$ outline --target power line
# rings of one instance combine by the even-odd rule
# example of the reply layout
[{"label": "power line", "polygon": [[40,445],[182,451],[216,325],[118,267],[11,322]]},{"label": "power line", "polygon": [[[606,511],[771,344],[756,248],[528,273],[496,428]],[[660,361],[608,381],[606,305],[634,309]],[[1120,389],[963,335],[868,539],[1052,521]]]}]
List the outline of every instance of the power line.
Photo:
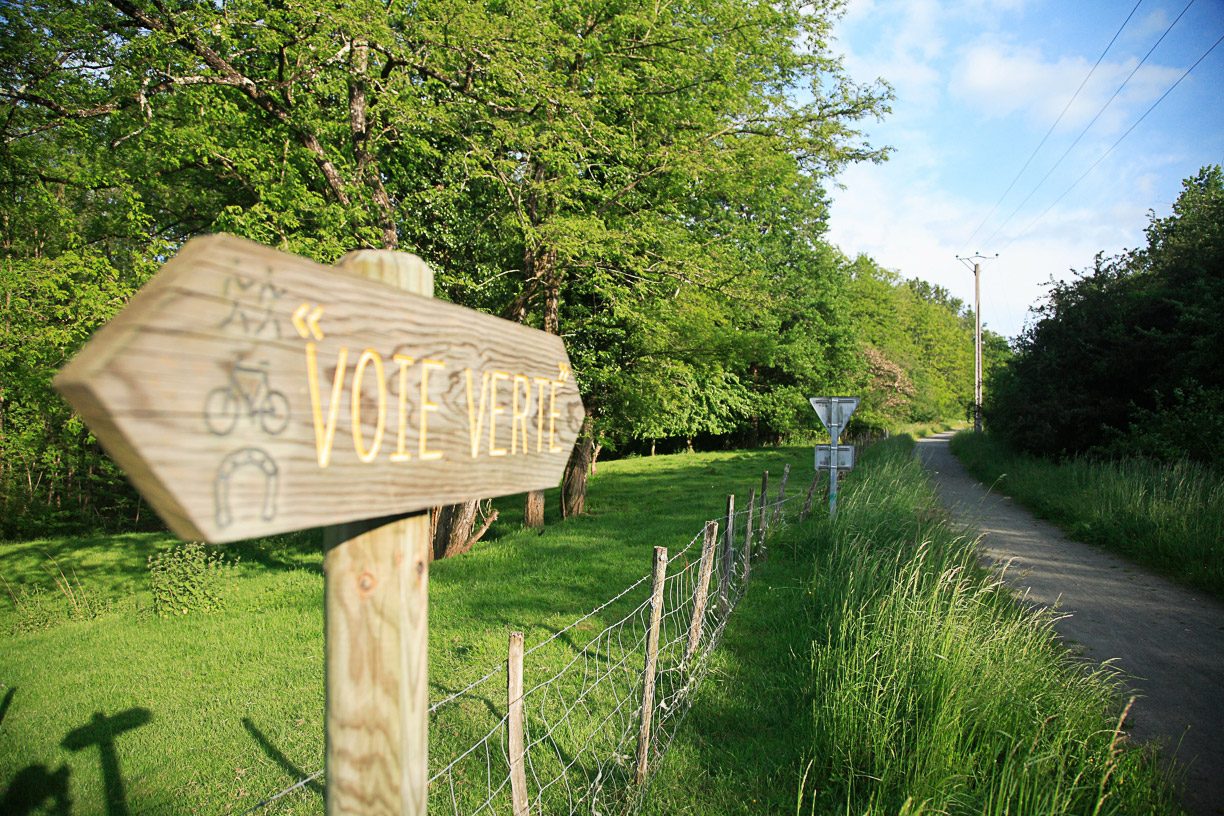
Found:
[{"label": "power line", "polygon": [[1196,67],[1224,40],[1222,35],[1204,54],[1173,83],[1158,100],[1149,107],[1146,112],[1127,129],[1084,173],[1038,216],[1004,245],[1004,250],[1022,235],[1026,234],[1068,194],[1126,138]]},{"label": "power line", "polygon": [[1190,0],[1179,15],[1174,20],[1112,95],[1038,183],[1003,222],[991,234],[984,242],[988,245],[1024,206],[1044,183],[1100,117],[1143,65],[1172,29],[1193,4],[1196,0]]},{"label": "power line", "polygon": [[1111,39],[1098,58],[1096,62],[1042,139],[1030,155],[988,214],[965,241],[962,247],[967,246],[998,209],[1000,205],[1013,188],[1053,132],[1111,48],[1143,1],[1138,0],[1133,8]]}]

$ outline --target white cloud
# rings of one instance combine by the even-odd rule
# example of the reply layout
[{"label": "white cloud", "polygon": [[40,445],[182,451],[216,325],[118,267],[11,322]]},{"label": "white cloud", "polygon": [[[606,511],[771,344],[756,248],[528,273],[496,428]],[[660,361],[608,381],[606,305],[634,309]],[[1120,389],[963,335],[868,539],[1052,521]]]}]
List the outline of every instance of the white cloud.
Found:
[{"label": "white cloud", "polygon": [[1136,71],[1138,60],[1133,57],[1121,62],[1102,61],[1068,109],[1068,102],[1092,69],[1093,62],[1081,55],[1063,56],[1055,60],[1047,59],[1038,48],[1016,46],[988,37],[979,40],[965,49],[949,80],[949,88],[954,95],[988,116],[1004,117],[1019,113],[1039,132],[1049,127],[1066,108],[1060,126],[1063,130],[1081,128],[1093,119],[1134,71],[1125,87],[1109,105],[1096,125],[1098,132],[1119,133],[1127,127],[1181,75],[1180,69],[1145,64]]}]

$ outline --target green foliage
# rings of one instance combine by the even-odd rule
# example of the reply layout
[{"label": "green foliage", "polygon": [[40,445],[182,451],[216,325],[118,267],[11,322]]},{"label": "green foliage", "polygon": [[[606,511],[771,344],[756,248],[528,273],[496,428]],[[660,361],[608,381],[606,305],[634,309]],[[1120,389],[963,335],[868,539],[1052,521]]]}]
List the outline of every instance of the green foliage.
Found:
[{"label": "green foliage", "polygon": [[[884,160],[889,150],[868,144],[859,123],[888,112],[890,88],[854,80],[830,48],[840,3],[698,0],[686,4],[432,0],[404,5],[355,0],[340,7],[245,0],[223,4],[145,4],[105,0],[42,0],[0,7],[0,269],[6,296],[0,342],[0,537],[156,524],[88,433],[50,389],[51,374],[190,236],[222,229],[327,263],[356,247],[411,248],[436,269],[438,296],[564,335],[597,437],[611,449],[665,436],[714,444],[775,442],[813,428],[808,396],[868,389],[877,396],[862,416],[876,423],[959,416],[965,399],[967,345],[960,306],[930,287],[887,281],[881,304],[865,303],[844,258],[825,240],[826,182],[849,163]],[[903,333],[889,334],[899,313]]]},{"label": "green foliage", "polygon": [[1224,311],[1224,174],[1216,165],[1183,182],[1183,191],[1168,218],[1152,218],[1147,230],[1148,246],[1109,260],[1098,256],[1093,267],[1069,282],[1053,282],[1046,302],[1035,310],[1035,320],[1019,340],[1016,360],[998,372],[988,392],[986,415],[992,429],[1017,447],[1035,454],[1061,456],[1096,451],[1115,455],[1140,452],[1173,461],[1186,456],[1204,462],[1221,462],[1218,406],[1224,401],[1224,323],[1219,317]]},{"label": "green foliage", "polygon": [[44,562],[40,564],[43,572],[53,580],[54,589],[50,589],[38,582],[21,583],[15,591],[9,582],[1,577],[14,607],[15,616],[13,625],[15,632],[31,632],[53,627],[71,620],[92,620],[109,610],[112,603],[95,592],[87,589],[73,570],[72,578],[67,577],[53,557],[44,554],[46,559],[54,567],[54,571]]},{"label": "green foliage", "polygon": [[1113,550],[1215,596],[1224,598],[1224,483],[1217,469],[1186,460],[1171,462],[1137,458],[1104,460],[1081,457],[1056,462],[1016,452],[992,434],[960,433],[951,442],[953,452],[976,478],[1003,491],[1063,528],[1075,538]]},{"label": "green foliage", "polygon": [[973,541],[947,522],[936,494],[912,456],[912,439],[897,436],[867,450],[845,483],[835,524],[819,517],[777,542],[729,624],[715,671],[720,682],[703,685],[653,784],[645,814],[919,814],[1083,814],[1179,813],[1173,791],[1150,752],[1128,743],[1119,725],[1121,706],[1112,674],[1069,662],[1047,616],[1025,611],[979,567]]},{"label": "green foliage", "polygon": [[193,612],[213,612],[224,606],[223,587],[238,562],[224,558],[219,552],[207,550],[201,542],[187,542],[176,545],[165,551],[148,556],[147,564],[154,611],[160,616],[183,615]]}]

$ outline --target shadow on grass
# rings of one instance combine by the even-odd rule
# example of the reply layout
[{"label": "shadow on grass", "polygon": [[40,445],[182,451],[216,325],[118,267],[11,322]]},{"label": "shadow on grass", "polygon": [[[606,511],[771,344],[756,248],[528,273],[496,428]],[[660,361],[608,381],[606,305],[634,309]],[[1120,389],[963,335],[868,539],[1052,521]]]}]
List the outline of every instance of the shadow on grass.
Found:
[{"label": "shadow on grass", "polygon": [[[311,775],[295,764],[269,740],[249,718],[243,717],[242,722],[244,727],[268,757],[280,766],[295,781],[305,779]],[[324,795],[324,784],[316,779],[305,784],[306,788],[320,795]]]},{"label": "shadow on grass", "polygon": [[[63,748],[77,753],[97,747],[101,765],[107,816],[127,816],[129,812],[124,782],[115,743],[123,733],[150,723],[154,717],[148,709],[136,707],[109,716],[96,711],[88,723],[68,732],[60,743]],[[70,767],[65,764],[52,772],[44,764],[31,764],[15,775],[0,801],[0,812],[8,816],[22,816],[35,813],[51,813],[63,816],[70,814],[72,802],[69,793]],[[16,689],[11,689],[4,700],[6,710]]]},{"label": "shadow on grass", "polygon": [[0,801],[0,812],[9,816],[25,816],[36,813],[49,813],[58,816],[68,816],[71,812],[71,800],[69,796],[69,785],[70,771],[67,765],[62,765],[52,773],[44,764],[29,765],[16,774]]},{"label": "shadow on grass", "polygon": [[132,708],[111,716],[96,711],[89,723],[70,731],[60,743],[65,748],[76,753],[96,746],[99,750],[108,816],[127,816],[128,812],[124,783],[115,746],[115,739],[125,732],[142,726],[152,721],[153,715],[149,710],[142,708]]}]

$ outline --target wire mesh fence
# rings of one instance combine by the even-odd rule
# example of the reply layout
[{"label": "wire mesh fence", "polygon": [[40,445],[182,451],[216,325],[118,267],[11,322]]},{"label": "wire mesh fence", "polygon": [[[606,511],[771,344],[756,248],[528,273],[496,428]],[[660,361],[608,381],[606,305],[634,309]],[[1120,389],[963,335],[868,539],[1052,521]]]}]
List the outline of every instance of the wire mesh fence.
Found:
[{"label": "wire mesh fence", "polygon": [[[620,593],[543,640],[522,650],[522,658],[496,664],[472,684],[433,703],[429,709],[429,813],[465,816],[484,814],[625,814],[637,812],[654,771],[673,740],[708,669],[711,655],[749,582],[753,564],[766,557],[769,536],[810,512],[816,481],[807,491],[785,496],[785,477],[775,496],[755,495],[745,508],[735,509],[732,498],[726,516],[711,521],[676,552],[658,548],[656,567]],[[596,632],[595,623],[612,620]]]}]

